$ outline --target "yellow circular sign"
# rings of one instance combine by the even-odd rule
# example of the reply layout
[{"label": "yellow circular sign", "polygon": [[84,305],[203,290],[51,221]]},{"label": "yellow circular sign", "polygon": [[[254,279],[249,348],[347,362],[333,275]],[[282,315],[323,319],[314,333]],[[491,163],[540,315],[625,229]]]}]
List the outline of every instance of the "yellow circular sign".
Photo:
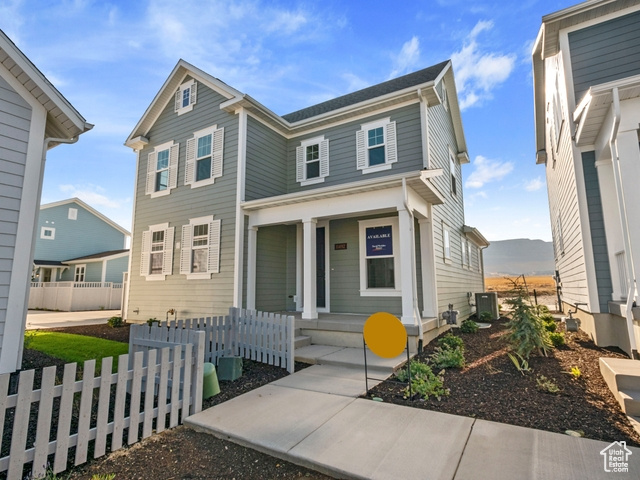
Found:
[{"label": "yellow circular sign", "polygon": [[363,331],[365,341],[370,350],[377,355],[383,358],[392,358],[401,354],[406,347],[407,339],[407,334],[404,326],[398,318],[390,313],[383,312],[379,312],[370,316],[365,323]]}]

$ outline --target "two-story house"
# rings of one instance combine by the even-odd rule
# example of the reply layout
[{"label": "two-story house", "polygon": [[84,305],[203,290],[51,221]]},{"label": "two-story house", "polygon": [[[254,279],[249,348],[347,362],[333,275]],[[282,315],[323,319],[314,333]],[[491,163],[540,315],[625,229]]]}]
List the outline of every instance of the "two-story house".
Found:
[{"label": "two-story house", "polygon": [[49,149],[61,144],[76,142],[81,134],[93,128],[85,120],[12,41],[0,29],[0,373],[10,373],[21,367],[23,338],[25,326],[35,231],[40,201],[46,154]]},{"label": "two-story house", "polygon": [[472,293],[483,291],[482,248],[489,244],[477,230],[464,224],[461,166],[469,162],[451,63],[446,62],[282,116],[181,59],[125,143],[138,155],[129,295],[126,317],[130,321],[143,321],[151,317],[165,318],[167,310],[176,309],[180,318],[226,314],[231,305],[266,311],[299,311],[300,325],[320,329],[331,322],[337,331],[349,331],[347,319],[385,310],[398,316],[417,340],[440,328],[439,316],[451,303],[463,318],[470,314]]},{"label": "two-story house", "polygon": [[640,175],[639,127],[640,123],[640,0],[591,0],[545,16],[533,50],[536,162],[545,166],[557,271],[561,282],[562,302],[565,309],[577,310],[582,329],[589,333],[599,345],[616,345],[637,358],[640,339],[640,309],[633,308],[637,298],[636,277],[640,269],[640,190],[637,185]]}]

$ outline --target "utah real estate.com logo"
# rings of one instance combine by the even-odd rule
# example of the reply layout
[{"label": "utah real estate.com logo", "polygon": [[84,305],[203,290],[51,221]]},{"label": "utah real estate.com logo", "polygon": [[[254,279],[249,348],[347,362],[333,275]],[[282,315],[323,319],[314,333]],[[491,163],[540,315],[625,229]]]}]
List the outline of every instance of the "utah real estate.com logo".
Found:
[{"label": "utah real estate.com logo", "polygon": [[612,443],[599,453],[604,456],[604,471],[611,473],[624,473],[629,472],[629,456],[633,453],[626,446],[626,441],[617,441]]}]

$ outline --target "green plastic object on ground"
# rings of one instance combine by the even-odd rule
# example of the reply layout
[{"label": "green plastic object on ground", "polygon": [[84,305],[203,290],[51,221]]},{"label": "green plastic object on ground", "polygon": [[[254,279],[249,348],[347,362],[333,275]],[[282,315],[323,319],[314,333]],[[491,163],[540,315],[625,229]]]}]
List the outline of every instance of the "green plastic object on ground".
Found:
[{"label": "green plastic object on ground", "polygon": [[220,393],[220,389],[218,379],[216,373],[215,366],[211,363],[204,363],[203,374],[203,399],[205,400],[214,396]]},{"label": "green plastic object on ground", "polygon": [[230,381],[234,381],[242,376],[242,357],[222,357],[218,359],[218,372],[220,380]]}]

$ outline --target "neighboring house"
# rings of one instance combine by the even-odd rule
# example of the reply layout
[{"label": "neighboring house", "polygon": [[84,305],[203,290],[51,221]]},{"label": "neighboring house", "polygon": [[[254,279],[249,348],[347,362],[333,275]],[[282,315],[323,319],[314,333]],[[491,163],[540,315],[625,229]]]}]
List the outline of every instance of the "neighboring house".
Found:
[{"label": "neighboring house", "polygon": [[39,208],[46,154],[47,150],[62,143],[74,143],[80,135],[93,127],[84,119],[4,33],[0,30],[0,199],[0,305],[0,373],[12,372],[20,367],[33,253],[34,238]]},{"label": "neighboring house", "polygon": [[266,311],[299,311],[302,321],[296,325],[316,325],[330,317],[339,332],[351,317],[339,314],[367,315],[382,310],[399,316],[414,338],[433,335],[440,325],[437,319],[450,303],[464,318],[470,314],[472,293],[483,291],[482,248],[489,244],[477,230],[464,224],[461,166],[469,162],[451,65],[449,61],[280,117],[253,99],[181,59],[125,143],[137,152],[137,168],[129,297],[125,315],[129,321],[144,321],[151,317],[165,318],[167,310],[175,309],[179,318],[226,314],[231,305]]},{"label": "neighboring house", "polygon": [[56,282],[60,281],[83,282],[112,282],[121,283],[128,266],[128,256],[127,242],[130,236],[129,232],[78,198],[72,198],[67,200],[41,205],[36,233],[33,282]]},{"label": "neighboring house", "polygon": [[637,299],[636,276],[640,270],[640,154],[638,134],[640,119],[640,1],[591,0],[543,17],[540,31],[533,50],[533,62],[537,164],[545,164],[557,271],[560,277],[564,310],[577,308],[582,328],[600,345],[616,345],[636,357],[640,334],[640,310],[632,306]]}]

